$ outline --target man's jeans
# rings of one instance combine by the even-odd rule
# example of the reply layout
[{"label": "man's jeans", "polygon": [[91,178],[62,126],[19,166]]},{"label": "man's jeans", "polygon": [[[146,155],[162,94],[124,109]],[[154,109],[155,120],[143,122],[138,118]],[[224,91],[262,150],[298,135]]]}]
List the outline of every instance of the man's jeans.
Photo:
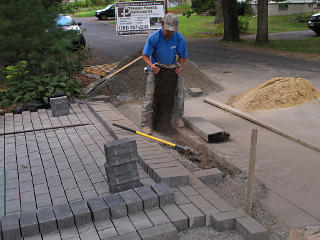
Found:
[{"label": "man's jeans", "polygon": [[[147,126],[145,125],[151,126],[152,120],[152,111],[154,88],[154,84],[155,80],[154,76],[150,71],[147,75],[147,81],[145,97],[143,107],[142,105],[141,122],[141,127]],[[184,111],[184,89],[183,80],[181,76],[179,76],[178,80],[176,93],[174,106],[173,115],[173,119],[178,119],[183,117]]]}]

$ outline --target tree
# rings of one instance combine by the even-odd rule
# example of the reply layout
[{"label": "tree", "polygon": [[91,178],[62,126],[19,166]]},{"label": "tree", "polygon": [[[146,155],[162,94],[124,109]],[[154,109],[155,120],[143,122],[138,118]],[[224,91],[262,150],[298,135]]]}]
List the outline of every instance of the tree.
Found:
[{"label": "tree", "polygon": [[214,24],[219,24],[223,23],[223,13],[222,4],[222,0],[216,0],[215,4],[216,8],[216,14]]},{"label": "tree", "polygon": [[222,0],[223,11],[224,27],[224,35],[223,40],[230,41],[240,41],[239,32],[238,16],[237,11],[237,0]]},{"label": "tree", "polygon": [[258,0],[258,15],[257,28],[256,43],[262,43],[267,44],[269,43],[268,30],[268,0]]}]

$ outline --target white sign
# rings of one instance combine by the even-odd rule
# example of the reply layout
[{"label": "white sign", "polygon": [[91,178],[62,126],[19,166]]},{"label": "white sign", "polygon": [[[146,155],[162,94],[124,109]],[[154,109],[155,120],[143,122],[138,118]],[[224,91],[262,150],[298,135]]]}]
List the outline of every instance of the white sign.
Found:
[{"label": "white sign", "polygon": [[140,1],[138,2],[115,2],[116,12],[116,27],[117,35],[125,35],[144,34],[148,34],[161,28],[161,24],[160,20],[164,15],[164,1]]}]

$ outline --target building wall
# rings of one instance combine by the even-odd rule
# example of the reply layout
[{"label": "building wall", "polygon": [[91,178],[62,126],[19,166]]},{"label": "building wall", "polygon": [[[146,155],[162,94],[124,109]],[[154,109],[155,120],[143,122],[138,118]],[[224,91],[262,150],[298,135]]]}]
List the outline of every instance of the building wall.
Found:
[{"label": "building wall", "polygon": [[[311,6],[310,8],[309,3],[289,3],[288,5],[288,9],[286,10],[279,10],[279,3],[269,3],[268,10],[268,15],[270,16],[274,16],[287,15],[299,13],[312,12],[317,13],[315,12],[320,12],[320,8],[317,8],[317,4],[314,4],[312,8]],[[252,8],[255,15],[257,15],[258,10],[257,5],[258,4],[251,4]]]}]

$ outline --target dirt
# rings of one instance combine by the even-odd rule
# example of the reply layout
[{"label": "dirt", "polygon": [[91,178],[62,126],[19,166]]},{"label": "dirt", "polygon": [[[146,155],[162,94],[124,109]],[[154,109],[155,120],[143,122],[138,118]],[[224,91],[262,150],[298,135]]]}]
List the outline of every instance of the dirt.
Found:
[{"label": "dirt", "polygon": [[[145,64],[143,60],[139,60],[124,70],[115,75],[97,87],[90,95],[90,97],[103,94],[109,96],[114,104],[120,104],[130,102],[137,100],[143,100],[145,92],[146,80],[146,75],[144,71]],[[191,62],[187,60],[182,73],[185,89],[190,88],[199,87],[203,89],[205,96],[211,92],[216,91],[221,91],[223,88],[219,85],[211,81]],[[138,57],[141,56],[141,49],[135,53],[121,61],[120,64],[113,70],[115,71],[119,69]]]},{"label": "dirt", "polygon": [[320,91],[314,88],[312,84],[307,80],[302,78],[294,77],[276,77],[262,83],[256,87],[242,94],[234,95],[228,100],[226,104],[233,107],[238,109],[249,113],[253,112],[257,112],[267,110],[283,108],[295,106],[317,99],[320,95]]}]

